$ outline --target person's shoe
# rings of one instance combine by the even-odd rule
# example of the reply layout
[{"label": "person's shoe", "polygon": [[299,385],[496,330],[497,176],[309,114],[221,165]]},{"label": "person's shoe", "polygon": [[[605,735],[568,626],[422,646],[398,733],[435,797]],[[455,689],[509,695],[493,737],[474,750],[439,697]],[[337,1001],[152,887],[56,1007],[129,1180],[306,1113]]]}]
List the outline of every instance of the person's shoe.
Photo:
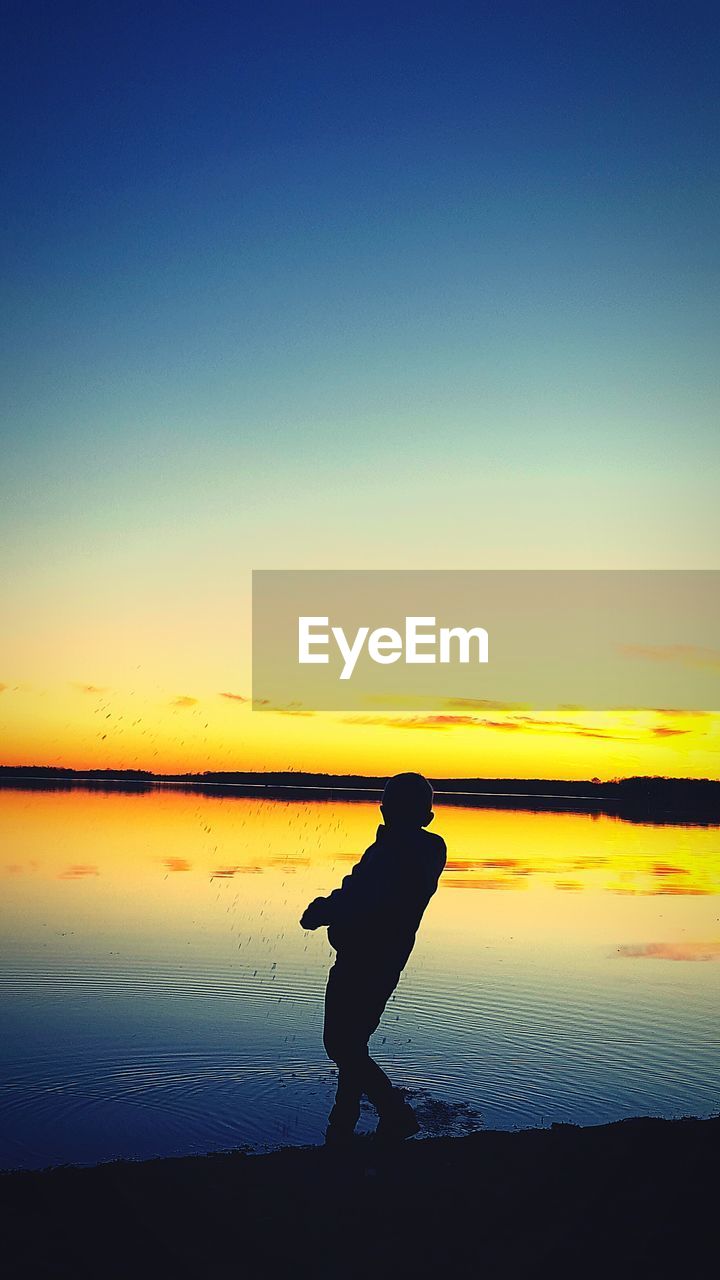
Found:
[{"label": "person's shoe", "polygon": [[376,1137],[383,1141],[394,1141],[403,1140],[417,1134],[421,1127],[411,1106],[406,1102],[402,1102],[399,1106],[382,1114],[376,1131]]}]

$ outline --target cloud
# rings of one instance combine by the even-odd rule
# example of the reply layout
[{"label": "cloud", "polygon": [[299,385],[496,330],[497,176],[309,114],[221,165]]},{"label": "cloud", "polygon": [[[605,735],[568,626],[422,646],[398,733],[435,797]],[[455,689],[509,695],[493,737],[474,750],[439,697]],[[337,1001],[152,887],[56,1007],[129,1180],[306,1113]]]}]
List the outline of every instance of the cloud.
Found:
[{"label": "cloud", "polygon": [[178,857],[169,857],[164,860],[164,865],[172,872],[185,872],[191,870],[191,865],[186,859]]},{"label": "cloud", "polygon": [[311,716],[316,715],[314,711],[303,709],[300,704],[289,704],[284,707],[273,707],[272,710],[277,714],[293,716]]},{"label": "cloud", "polygon": [[597,730],[593,730],[578,728],[575,732],[575,736],[604,740],[636,742],[640,740],[636,736],[619,734],[609,731]]},{"label": "cloud", "polygon": [[[376,715],[357,715],[345,717],[344,723],[352,725],[384,727],[406,729],[445,729],[459,727],[496,730],[503,732],[516,732],[521,731],[545,734],[559,734],[612,742],[641,742],[649,737],[659,739],[689,734],[694,730],[661,725],[649,728],[639,725],[636,732],[620,732],[614,729],[585,725],[581,722],[559,719],[552,719],[526,714],[510,714],[507,719],[499,720],[471,714],[434,713],[410,715],[381,713]],[[679,711],[671,714],[682,715],[686,713]],[[701,715],[705,713],[687,713]]]},{"label": "cloud", "polygon": [[609,729],[587,727],[574,721],[558,720],[552,720],[530,716],[517,716],[512,718],[529,729],[542,731],[546,729],[552,732],[563,733],[573,736],[590,737],[623,741],[637,741],[636,737],[631,737],[625,734],[621,734]]},{"label": "cloud", "polygon": [[688,869],[664,863],[657,863],[652,866],[652,875],[660,877],[679,875],[689,875]]},{"label": "cloud", "polygon": [[99,872],[97,866],[88,864],[75,864],[67,868],[58,878],[68,879],[98,876]]},{"label": "cloud", "polygon": [[457,724],[506,731],[512,731],[520,729],[521,725],[513,721],[496,721],[480,717],[458,715],[458,716],[438,714],[438,715],[426,717],[429,727],[441,727],[452,726]]},{"label": "cloud", "polygon": [[0,693],[4,692],[9,686],[2,682],[0,682]]},{"label": "cloud", "polygon": [[693,667],[707,667],[720,670],[720,650],[691,644],[652,645],[618,644],[615,649],[625,656],[641,658],[654,662],[673,663]]},{"label": "cloud", "polygon": [[364,694],[363,701],[370,711],[377,711],[418,713],[422,711],[433,713],[440,709],[467,712],[478,711],[482,712],[493,711],[519,711],[529,709],[525,703],[500,701],[501,700],[456,696],[439,697],[416,692],[412,694],[403,694],[396,692],[389,694],[376,693],[371,696]]},{"label": "cloud", "polygon": [[701,718],[708,717],[711,713],[703,710],[691,709],[665,708],[652,708],[651,710],[658,715],[673,717],[674,716],[692,718]]},{"label": "cloud", "polygon": [[496,721],[485,719],[477,722],[483,727],[498,730],[521,730],[525,727],[516,721]]},{"label": "cloud", "polygon": [[447,710],[512,710],[517,708],[517,704],[513,704],[489,699],[485,699],[465,698],[460,697],[445,699],[442,704]]},{"label": "cloud", "polygon": [[93,695],[99,695],[107,692],[107,688],[88,683],[76,682],[71,682],[72,686],[73,687],[83,693]]},{"label": "cloud", "polygon": [[484,718],[470,715],[441,714],[415,716],[411,717],[382,715],[376,716],[358,716],[345,718],[344,723],[367,726],[376,726],[406,729],[443,729],[458,727],[488,728],[509,731],[516,731],[524,728],[521,724],[509,721],[505,722],[492,721]]},{"label": "cloud", "polygon": [[219,696],[232,701],[236,701],[242,703],[246,703],[251,700],[246,696],[230,692],[221,692]]},{"label": "cloud", "polygon": [[198,704],[198,699],[188,695],[179,695],[171,701],[170,705],[179,708],[189,708]]},{"label": "cloud", "polygon": [[562,720],[550,720],[528,715],[515,715],[513,719],[533,727],[541,727],[560,728],[574,730],[578,730],[577,722]]},{"label": "cloud", "polygon": [[720,942],[716,941],[705,942],[652,943],[635,945],[626,945],[618,947],[617,954],[624,958],[656,959],[694,961],[710,961],[720,959]]}]

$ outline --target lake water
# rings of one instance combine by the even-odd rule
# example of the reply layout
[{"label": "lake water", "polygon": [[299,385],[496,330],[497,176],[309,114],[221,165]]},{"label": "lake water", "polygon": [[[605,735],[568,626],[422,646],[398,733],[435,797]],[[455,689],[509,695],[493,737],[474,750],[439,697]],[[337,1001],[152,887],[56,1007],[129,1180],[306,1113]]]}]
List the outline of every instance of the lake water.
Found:
[{"label": "lake water", "polygon": [[[213,797],[162,788],[146,792],[0,789],[2,993],[0,1048],[0,1167],[29,1167],[209,1150],[320,1142],[333,1093],[333,1072],[321,1044],[323,987],[332,953],[324,930],[305,934],[296,922],[308,900],[333,888],[373,838],[379,815],[375,804]],[[607,1121],[630,1115],[708,1115],[719,1110],[720,838],[719,828],[639,824],[606,817],[437,806],[434,827],[448,843],[448,868],[425,916],[411,960],[371,1046],[395,1081],[411,1088],[429,1132]],[[369,1110],[360,1125],[374,1127]]]}]

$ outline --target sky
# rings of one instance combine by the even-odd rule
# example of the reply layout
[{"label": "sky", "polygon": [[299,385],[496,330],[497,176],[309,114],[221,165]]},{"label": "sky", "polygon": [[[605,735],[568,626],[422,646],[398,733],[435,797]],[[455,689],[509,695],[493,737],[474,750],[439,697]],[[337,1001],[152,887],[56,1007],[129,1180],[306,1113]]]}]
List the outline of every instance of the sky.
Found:
[{"label": "sky", "polygon": [[322,768],[379,772],[414,766],[445,775],[612,776],[626,772],[716,774],[717,730],[693,720],[683,734],[654,733],[678,725],[639,709],[631,728],[617,717],[599,738],[471,724],[355,724],[330,715],[270,717],[250,711],[250,571],[256,568],[716,568],[718,539],[718,123],[716,89],[720,26],[713,4],[374,4],[9,3],[1,84],[4,205],[0,560],[5,618],[0,645],[1,761],[166,768]]}]

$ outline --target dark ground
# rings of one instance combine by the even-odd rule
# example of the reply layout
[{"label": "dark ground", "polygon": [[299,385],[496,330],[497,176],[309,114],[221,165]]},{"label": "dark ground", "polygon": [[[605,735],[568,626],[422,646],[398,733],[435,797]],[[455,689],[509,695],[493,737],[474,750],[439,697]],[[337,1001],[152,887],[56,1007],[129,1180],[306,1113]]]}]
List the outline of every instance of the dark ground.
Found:
[{"label": "dark ground", "polygon": [[1,1175],[3,1273],[8,1277],[80,1277],[285,1276],[352,1277],[590,1275],[649,1277],[689,1277],[715,1273],[718,1256],[717,1204],[719,1117],[709,1120],[634,1120],[586,1129],[570,1126],[519,1132],[481,1132],[462,1138],[416,1140],[385,1150],[367,1137],[346,1155],[320,1148],[288,1149],[262,1156],[235,1153]]}]

